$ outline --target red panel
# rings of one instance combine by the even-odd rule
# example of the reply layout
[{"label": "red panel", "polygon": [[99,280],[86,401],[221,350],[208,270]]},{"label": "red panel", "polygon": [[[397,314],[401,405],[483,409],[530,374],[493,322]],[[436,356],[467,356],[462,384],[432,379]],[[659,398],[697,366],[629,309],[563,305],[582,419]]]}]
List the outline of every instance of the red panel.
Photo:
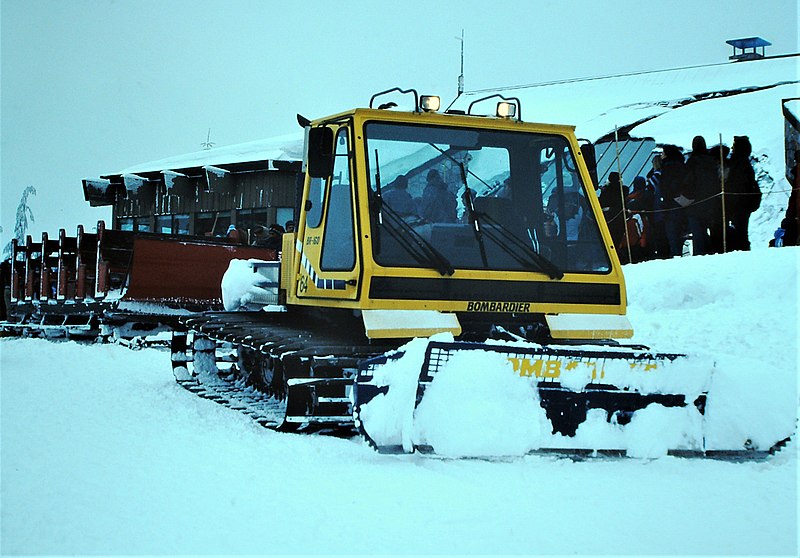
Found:
[{"label": "red panel", "polygon": [[167,239],[160,240],[136,238],[134,242],[133,257],[127,292],[124,299],[131,300],[195,303],[221,303],[221,281],[231,259],[258,259],[272,261],[277,259],[276,251],[270,249],[241,246],[203,244]]}]

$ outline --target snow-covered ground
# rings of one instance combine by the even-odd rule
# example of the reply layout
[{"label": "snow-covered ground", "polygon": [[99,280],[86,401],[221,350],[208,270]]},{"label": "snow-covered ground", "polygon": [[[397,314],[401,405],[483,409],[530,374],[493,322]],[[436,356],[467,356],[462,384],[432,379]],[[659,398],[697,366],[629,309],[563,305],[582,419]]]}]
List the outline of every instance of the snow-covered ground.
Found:
[{"label": "snow-covered ground", "polygon": [[[565,458],[528,456],[497,461],[433,459],[416,455],[378,456],[360,440],[281,434],[263,429],[244,416],[186,392],[172,381],[168,352],[39,340],[1,339],[0,344],[1,480],[0,551],[4,554],[634,554],[798,555],[797,440],[769,460],[738,463],[674,458],[571,461]],[[767,413],[772,421],[797,421],[798,248],[784,248],[654,262],[625,267],[635,340],[659,349],[713,355],[718,365],[739,374],[748,391],[723,394],[741,398],[741,414]],[[756,378],[767,377],[783,386],[774,405],[770,405]]]}]

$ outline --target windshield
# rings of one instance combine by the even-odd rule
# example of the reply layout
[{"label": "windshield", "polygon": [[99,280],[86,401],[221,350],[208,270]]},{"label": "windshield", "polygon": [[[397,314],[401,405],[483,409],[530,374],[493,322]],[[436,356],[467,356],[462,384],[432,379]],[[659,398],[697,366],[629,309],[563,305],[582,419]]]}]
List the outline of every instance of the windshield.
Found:
[{"label": "windshield", "polygon": [[[369,180],[373,196],[382,198],[379,206],[387,206],[443,256],[457,269],[541,270],[542,262],[565,272],[609,272],[610,264],[566,138],[557,135],[436,127],[372,122],[365,125]],[[374,245],[374,260],[382,266],[419,267],[424,265],[397,241],[397,232],[390,230],[393,221],[375,217],[372,221],[373,234],[382,240]]]}]

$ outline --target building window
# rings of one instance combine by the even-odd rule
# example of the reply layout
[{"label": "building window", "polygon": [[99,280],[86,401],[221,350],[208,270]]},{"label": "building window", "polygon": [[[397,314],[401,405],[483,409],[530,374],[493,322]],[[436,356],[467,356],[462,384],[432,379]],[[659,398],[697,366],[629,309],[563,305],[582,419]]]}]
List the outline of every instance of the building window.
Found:
[{"label": "building window", "polygon": [[189,214],[178,214],[176,215],[162,215],[156,216],[156,232],[167,234],[189,234]]},{"label": "building window", "polygon": [[260,226],[268,227],[269,223],[267,221],[267,211],[264,209],[255,209],[251,210],[239,210],[237,217],[237,227],[246,231],[252,236],[252,232],[255,227]]},{"label": "building window", "polygon": [[172,233],[172,215],[161,215],[156,217],[156,232],[161,233]]},{"label": "building window", "polygon": [[224,237],[231,222],[230,212],[227,211],[223,212],[209,212],[196,214],[195,219],[195,235],[202,236],[207,236]]},{"label": "building window", "polygon": [[137,232],[150,232],[151,230],[150,221],[150,217],[140,217],[134,219],[134,227]]},{"label": "building window", "polygon": [[190,230],[190,216],[187,214],[178,214],[173,216],[173,231],[177,234],[189,234]]},{"label": "building window", "polygon": [[293,221],[294,209],[290,207],[277,207],[276,210],[276,222],[285,228],[288,221]]}]

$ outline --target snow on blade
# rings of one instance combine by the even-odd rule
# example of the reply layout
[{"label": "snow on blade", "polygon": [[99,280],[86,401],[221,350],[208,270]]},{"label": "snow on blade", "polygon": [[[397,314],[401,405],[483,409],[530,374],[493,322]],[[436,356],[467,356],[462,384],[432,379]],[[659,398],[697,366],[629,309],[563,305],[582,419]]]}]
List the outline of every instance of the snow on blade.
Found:
[{"label": "snow on blade", "polygon": [[542,435],[549,434],[551,427],[532,386],[532,380],[515,373],[511,363],[501,354],[476,351],[472,352],[456,352],[444,367],[437,373],[414,414],[414,440],[416,445],[431,445],[438,454],[448,456],[504,456],[523,455],[539,447]]},{"label": "snow on blade", "polygon": [[255,272],[251,264],[263,262],[263,260],[252,259],[246,260],[232,259],[227,270],[223,276],[221,285],[222,291],[223,304],[226,311],[233,311],[246,307],[252,302],[269,296],[270,292],[264,287],[268,285],[268,279],[264,276]]},{"label": "snow on blade", "polygon": [[[397,353],[402,353],[401,357],[394,359],[390,358],[384,365],[375,369],[371,384],[389,389],[385,394],[379,394],[366,404],[360,406],[359,421],[369,426],[367,430],[374,443],[381,447],[402,446],[405,451],[413,451],[413,443],[411,437],[415,400],[419,376],[429,339],[415,339],[398,349]],[[440,340],[453,341],[452,335],[442,334],[431,337]]]}]

